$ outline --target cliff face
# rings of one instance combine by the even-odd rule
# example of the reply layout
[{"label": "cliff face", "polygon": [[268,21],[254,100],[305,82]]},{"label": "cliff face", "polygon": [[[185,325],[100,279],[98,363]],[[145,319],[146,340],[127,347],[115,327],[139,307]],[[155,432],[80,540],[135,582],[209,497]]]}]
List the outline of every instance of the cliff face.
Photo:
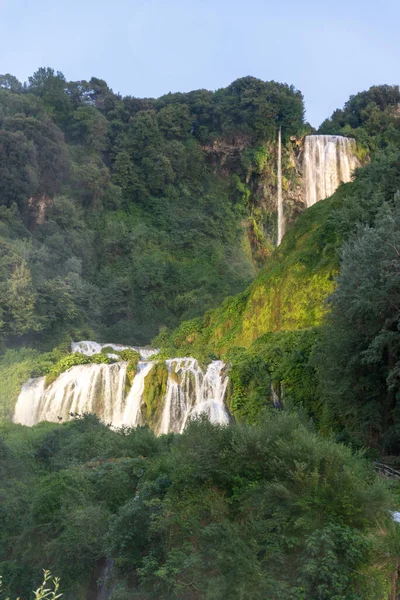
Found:
[{"label": "cliff face", "polygon": [[[368,222],[368,209],[356,208],[361,202],[360,198],[368,197],[371,193],[370,178],[378,176],[370,174],[372,167],[361,168],[355,181],[340,185],[333,196],[317,203],[305,210],[305,188],[302,170],[304,147],[303,141],[294,138],[284,145],[282,160],[284,209],[287,232],[280,245],[268,256],[264,266],[248,289],[243,293],[226,299],[220,307],[205,314],[204,318],[183,323],[169,338],[161,339],[156,344],[190,354],[211,352],[224,357],[235,347],[248,348],[259,338],[267,333],[294,331],[312,328],[320,325],[328,309],[326,300],[335,288],[335,279],[339,269],[339,249],[343,241],[343,235],[347,235],[360,216]],[[273,170],[275,163],[275,148],[271,146],[269,155],[266,148],[257,173],[254,168],[247,180],[252,193],[249,197],[251,209],[258,219],[254,219],[254,227],[260,228],[269,222],[276,223],[275,178]],[[340,153],[335,152],[326,176],[336,176],[337,161],[341,158]],[[262,229],[263,241],[272,248],[273,238],[267,226]],[[378,179],[386,182],[387,174],[383,170]],[[340,144],[341,140],[335,136],[330,142]],[[327,161],[330,153],[321,156]],[[258,249],[263,246],[254,244],[252,248]]]},{"label": "cliff face", "polygon": [[[215,173],[224,179],[230,179],[231,193],[236,200],[237,209],[242,212],[242,223],[248,239],[253,264],[259,269],[271,254],[277,243],[278,223],[277,194],[277,177],[278,147],[277,142],[266,141],[257,145],[252,144],[250,136],[239,135],[230,137],[218,138],[210,145],[203,146]],[[282,179],[284,214],[284,229],[288,228],[305,209],[304,186],[302,168],[302,140],[292,136],[282,146]]]}]

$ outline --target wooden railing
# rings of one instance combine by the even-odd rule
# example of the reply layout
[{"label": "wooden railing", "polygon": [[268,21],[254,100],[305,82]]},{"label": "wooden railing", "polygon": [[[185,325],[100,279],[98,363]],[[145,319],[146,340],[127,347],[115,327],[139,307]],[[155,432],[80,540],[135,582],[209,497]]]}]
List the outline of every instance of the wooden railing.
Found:
[{"label": "wooden railing", "polygon": [[381,475],[392,479],[396,479],[400,480],[400,471],[397,470],[383,463],[375,462],[374,465],[376,471]]}]

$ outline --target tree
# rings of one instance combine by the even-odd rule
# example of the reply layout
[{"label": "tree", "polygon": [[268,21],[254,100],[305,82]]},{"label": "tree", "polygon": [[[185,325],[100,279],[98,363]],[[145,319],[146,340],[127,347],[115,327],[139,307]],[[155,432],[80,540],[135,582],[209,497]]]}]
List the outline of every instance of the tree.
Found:
[{"label": "tree", "polygon": [[107,146],[107,134],[109,126],[107,119],[94,107],[90,105],[79,106],[74,113],[74,122],[72,126],[76,131],[78,139],[80,138],[91,150],[98,151],[104,151]]},{"label": "tree", "polygon": [[67,150],[65,144],[63,135],[60,129],[48,119],[38,119],[34,117],[27,117],[24,115],[16,115],[15,117],[11,117],[4,119],[2,126],[5,131],[14,133],[21,132],[31,143],[35,150],[36,164],[31,160],[25,168],[35,168],[38,172],[38,188],[36,193],[44,194],[50,196],[54,195],[60,188],[62,182],[68,168]]},{"label": "tree", "polygon": [[35,312],[36,296],[32,283],[32,278],[26,263],[22,262],[16,265],[11,275],[8,288],[7,300],[9,316],[10,320],[9,325],[11,332],[15,335],[22,335],[34,331],[38,331],[40,328]]},{"label": "tree", "polygon": [[331,313],[319,353],[320,361],[319,369],[323,398],[327,405],[327,420],[333,426],[345,428],[363,443],[381,447],[387,451],[398,452],[400,448],[400,344],[400,194],[396,194],[394,208],[385,205],[377,215],[374,227],[366,226],[360,228],[355,238],[346,244],[342,252],[341,274],[338,279],[338,287],[330,299]]},{"label": "tree", "polygon": [[0,75],[0,87],[10,90],[11,92],[15,92],[18,93],[22,91],[23,87],[22,85],[16,77],[10,74],[6,74],[4,75]]},{"label": "tree", "polygon": [[53,115],[58,123],[65,123],[71,109],[71,100],[66,91],[66,80],[64,75],[59,70],[55,73],[54,69],[47,67],[40,67],[32,76],[28,78],[29,84],[29,91],[38,96],[42,99],[51,115]]},{"label": "tree", "polygon": [[38,191],[40,175],[36,149],[33,143],[20,131],[13,132],[0,129],[0,205],[10,207],[15,203],[23,210],[25,203],[29,197],[37,193]]}]

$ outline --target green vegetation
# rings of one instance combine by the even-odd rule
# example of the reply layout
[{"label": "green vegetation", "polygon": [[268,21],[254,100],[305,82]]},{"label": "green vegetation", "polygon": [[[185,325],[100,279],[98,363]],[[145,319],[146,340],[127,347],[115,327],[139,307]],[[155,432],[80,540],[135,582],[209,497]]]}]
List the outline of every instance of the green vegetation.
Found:
[{"label": "green vegetation", "polygon": [[106,559],[114,560],[111,582],[113,599],[185,599],[192,597],[223,600],[247,597],[276,600],[296,599],[381,600],[388,596],[399,549],[399,530],[388,511],[398,505],[387,484],[378,479],[369,463],[343,446],[317,436],[294,415],[279,413],[262,418],[257,425],[234,425],[218,428],[203,420],[193,422],[183,434],[157,437],[147,428],[114,432],[90,416],[61,425],[43,424],[30,428],[8,424],[0,427],[0,492],[1,496],[0,567],[9,596],[27,598],[42,562],[61,576],[65,600],[86,596],[85,591]]},{"label": "green vegetation", "polygon": [[323,122],[318,133],[325,134],[339,134],[350,137],[354,137],[360,144],[371,151],[390,148],[400,148],[400,133],[399,114],[400,92],[399,86],[382,85],[380,86],[372,86],[369,90],[350,97],[344,108],[334,111],[331,117]]},{"label": "green vegetation", "polygon": [[400,449],[400,431],[399,412],[400,326],[399,270],[400,254],[400,193],[396,193],[393,203],[383,205],[377,214],[373,226],[358,227],[357,235],[343,247],[341,271],[337,289],[330,299],[331,310],[319,349],[320,374],[327,421],[343,431],[345,435],[354,436],[361,443],[383,449],[390,454],[398,454]]},{"label": "green vegetation", "polygon": [[161,401],[165,398],[168,376],[168,369],[164,361],[157,361],[145,378],[145,384],[143,397],[142,414],[144,422],[154,429],[160,421],[162,412],[163,404]]},{"label": "green vegetation", "polygon": [[242,294],[225,300],[221,308],[208,312],[203,318],[181,323],[180,327],[170,333],[164,331],[153,342],[159,346],[189,353],[214,352],[224,355],[233,346],[248,347],[264,333],[274,331],[291,331],[321,325],[328,310],[325,300],[335,288],[335,279],[339,272],[340,254],[343,243],[353,235],[359,225],[373,225],[380,207],[386,203],[392,205],[396,202],[395,193],[400,187],[399,150],[377,155],[374,161],[359,170],[355,181],[341,186],[331,198],[318,203],[301,215],[250,287]]},{"label": "green vegetation", "polygon": [[[56,600],[63,595],[59,593],[60,581],[58,577],[52,578],[51,573],[47,570],[43,570],[43,581],[40,586],[34,593],[35,600]],[[2,590],[2,578],[0,575],[0,594]],[[52,588],[47,588],[48,584],[52,586]],[[10,600],[8,597],[4,600]]]},{"label": "green vegetation", "polygon": [[127,370],[127,378],[130,385],[131,386],[135,375],[140,358],[140,354],[137,351],[130,349],[114,352],[115,354],[119,355],[120,359],[124,361],[128,361]]},{"label": "green vegetation", "polygon": [[[400,254],[400,93],[397,87],[379,86],[354,97],[321,126],[321,132],[355,136],[361,161],[372,160],[357,172],[356,179],[299,216],[299,147],[309,128],[304,122],[302,96],[290,86],[245,77],[214,93],[203,90],[153,99],[121,98],[101,80],[70,82],[50,69],[39,69],[24,87],[10,75],[0,77],[0,424],[0,565],[8,596],[27,598],[44,564],[62,577],[65,599],[85,598],[112,559],[112,600],[227,600],[243,598],[281,600],[382,600],[392,594],[400,553],[400,533],[389,512],[400,506],[398,487],[379,480],[362,453],[371,458],[400,452],[399,258]],[[110,353],[127,362],[127,384],[131,385],[140,356],[136,351],[106,349],[92,357],[67,353],[71,339],[94,338],[132,344],[146,344],[153,335],[161,353],[145,380],[142,417],[153,429],[158,425],[168,377],[164,356],[191,355],[204,364],[215,358],[225,358],[230,370],[227,404],[236,421],[223,429],[198,419],[181,435],[156,436],[147,428],[110,430],[89,414],[58,426],[46,422],[30,429],[8,423],[21,385],[28,377],[45,375],[47,385],[72,365],[111,362]],[[276,233],[275,187],[276,135],[279,126],[283,136],[283,183],[287,223],[292,223],[279,249],[273,250]]]},{"label": "green vegetation", "polygon": [[[397,454],[400,447],[400,428],[398,424],[398,296],[398,213],[400,204],[400,152],[391,144],[393,130],[388,133],[386,150],[375,153],[371,162],[357,171],[356,181],[341,186],[332,198],[320,202],[301,215],[250,287],[240,295],[226,299],[220,308],[206,313],[204,317],[184,322],[176,330],[162,332],[154,341],[167,354],[190,354],[207,361],[216,355],[228,360],[232,366],[228,405],[236,419],[254,422],[262,410],[270,406],[273,393],[287,405],[301,407],[323,433],[332,433],[356,447],[368,445],[380,452]],[[394,123],[400,127],[400,118]]]},{"label": "green vegetation", "polygon": [[[103,80],[67,82],[61,72],[41,68],[22,86],[10,75],[0,77],[0,342],[11,348],[24,344],[48,351],[69,337],[107,339],[132,344],[146,344],[163,326],[174,327],[183,319],[192,318],[217,305],[228,295],[242,291],[254,276],[256,266],[262,263],[275,235],[274,167],[277,129],[281,125],[288,155],[292,152],[289,136],[304,131],[302,95],[291,86],[246,77],[214,93],[202,89],[186,94],[169,94],[158,99],[123,98],[112,92]],[[286,161],[288,181],[293,178],[293,167]]]}]

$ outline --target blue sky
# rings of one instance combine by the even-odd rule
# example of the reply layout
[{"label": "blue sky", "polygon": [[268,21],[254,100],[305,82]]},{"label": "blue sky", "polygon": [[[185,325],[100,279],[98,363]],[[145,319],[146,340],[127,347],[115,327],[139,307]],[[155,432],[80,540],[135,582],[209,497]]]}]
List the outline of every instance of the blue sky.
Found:
[{"label": "blue sky", "polygon": [[400,83],[399,59],[400,55],[400,0],[111,0],[0,0],[0,73],[10,72],[24,82],[39,66],[50,66],[63,72],[68,80],[87,79],[94,76],[105,79],[112,89],[124,95],[155,97],[171,91],[187,91],[200,88],[217,89],[245,75],[292,84],[304,93],[307,112],[306,117],[315,127],[336,108],[341,107],[350,95],[381,83]]}]

